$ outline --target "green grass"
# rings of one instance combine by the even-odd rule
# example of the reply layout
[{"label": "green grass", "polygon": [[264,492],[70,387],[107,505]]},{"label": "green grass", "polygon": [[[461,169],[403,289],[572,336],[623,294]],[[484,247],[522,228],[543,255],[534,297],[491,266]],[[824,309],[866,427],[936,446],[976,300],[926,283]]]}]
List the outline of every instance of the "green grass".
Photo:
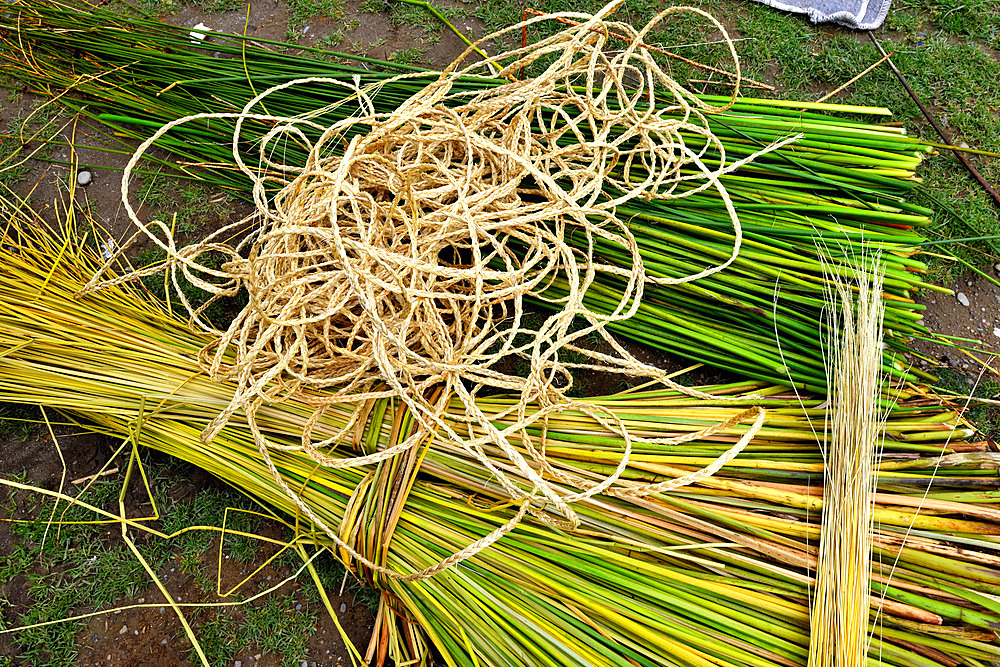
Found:
[{"label": "green grass", "polygon": [[425,61],[425,50],[418,48],[397,50],[388,60],[391,62],[406,65],[412,65],[421,63]]},{"label": "green grass", "polygon": [[[960,395],[970,395],[974,397],[995,400],[1000,399],[1000,381],[996,377],[984,376],[977,385],[975,376],[970,376],[968,372],[959,372],[951,368],[942,370],[939,374],[942,386]],[[1000,406],[994,404],[982,403],[971,401],[966,416],[977,428],[984,437],[996,440],[1000,439]]]},{"label": "green grass", "polygon": [[[241,292],[236,297],[221,299],[208,306],[201,315],[219,326],[224,326],[246,303],[246,292]],[[165,274],[161,272],[142,279],[144,286],[157,298],[163,300],[169,299],[171,306],[179,312],[183,312],[183,305],[173,285],[164,281]],[[196,308],[208,302],[208,294],[188,281],[182,274],[178,273],[178,281],[185,298]],[[144,249],[137,253],[134,264],[137,269],[163,261],[167,253],[159,247],[153,246]],[[222,255],[211,255],[203,258],[205,265],[218,269],[223,260]],[[204,275],[205,280],[213,280],[210,276]]]},{"label": "green grass", "polygon": [[[448,29],[440,20],[424,7],[402,2],[398,0],[364,0],[359,6],[359,11],[363,12],[385,14],[393,24],[411,26],[417,30],[420,41],[425,44],[435,44]],[[460,18],[471,16],[474,12],[464,7],[456,7],[444,5],[439,2],[430,3],[451,23]]]},{"label": "green grass", "polygon": [[937,30],[953,36],[963,36],[979,41],[996,49],[1000,48],[1000,6],[992,0],[963,0],[959,2],[945,2],[941,0],[896,0],[887,27],[898,30],[908,29],[914,32],[921,30]]},{"label": "green grass", "polygon": [[[22,98],[17,89],[12,89],[7,99],[0,108],[0,183],[10,186],[23,179],[31,168],[30,164],[18,164],[25,157],[41,145],[57,137],[65,116],[60,106],[55,104],[44,105],[45,100],[40,99],[28,108],[13,110],[6,107],[19,103]],[[54,151],[54,145],[46,145],[35,156],[42,158],[50,156]],[[26,141],[22,145],[22,138]]]},{"label": "green grass", "polygon": [[127,16],[160,17],[173,14],[177,12],[181,9],[181,4],[179,0],[110,0],[106,7]]},{"label": "green grass", "polygon": [[[18,626],[62,619],[72,615],[82,606],[101,608],[118,599],[134,597],[145,585],[143,569],[123,544],[109,545],[101,538],[107,527],[99,524],[83,524],[46,527],[45,522],[51,512],[51,503],[39,496],[29,495],[16,500],[9,496],[3,510],[6,515],[33,518],[34,522],[13,524],[13,533],[21,539],[0,568],[0,582],[24,582],[30,603],[13,624]],[[13,645],[20,650],[19,664],[51,667],[75,665],[77,653],[76,635],[85,623],[74,621],[21,631],[13,635]],[[110,509],[119,490],[113,481],[99,480],[82,498],[93,505]],[[91,514],[73,506],[66,514],[64,521],[91,520]],[[154,563],[160,562],[157,552],[151,551],[145,555]]]},{"label": "green grass", "polygon": [[[314,45],[318,49],[332,50],[337,48],[344,40],[345,36],[345,29],[339,27],[317,40]],[[325,59],[329,59],[333,56],[325,56],[320,53],[311,51],[306,53],[310,57]]]},{"label": "green grass", "polygon": [[[314,631],[319,615],[319,608],[300,606],[294,594],[270,596],[260,603],[248,608],[221,612],[197,624],[195,631],[201,646],[211,665],[233,665],[233,659],[242,649],[275,657],[281,666],[298,667],[306,654],[308,639]],[[189,659],[195,662],[196,658],[193,649],[189,654]]]},{"label": "green grass", "polygon": [[134,200],[147,208],[147,217],[160,219],[170,225],[176,213],[175,231],[180,234],[191,234],[204,228],[207,224],[218,220],[226,215],[233,201],[227,193],[213,190],[206,186],[193,183],[180,186],[176,180],[160,173],[143,175],[134,195]]},{"label": "green grass", "polygon": [[328,19],[341,19],[344,15],[344,5],[342,0],[286,0],[289,12],[286,33],[286,40],[290,42],[297,42],[303,35],[303,30],[310,21]]},{"label": "green grass", "polygon": [[[17,442],[25,442],[36,432],[37,428],[36,422],[41,418],[40,412],[34,407],[21,405],[0,403],[0,439],[7,440],[13,440]],[[4,580],[1,576],[0,581]]]},{"label": "green grass", "polygon": [[247,3],[240,0],[197,0],[193,2],[189,0],[187,4],[198,6],[202,8],[206,13],[221,13],[229,11],[241,10],[245,10]]}]

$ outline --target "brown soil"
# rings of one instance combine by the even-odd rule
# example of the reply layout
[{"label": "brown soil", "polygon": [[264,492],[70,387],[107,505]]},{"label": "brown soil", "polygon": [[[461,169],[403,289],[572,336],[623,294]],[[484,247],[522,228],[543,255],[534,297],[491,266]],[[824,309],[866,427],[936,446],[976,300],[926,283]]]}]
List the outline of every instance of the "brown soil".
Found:
[{"label": "brown soil", "polygon": [[[969,374],[970,384],[982,368],[981,361],[1000,373],[1000,286],[982,277],[962,280],[949,286],[954,292],[955,296],[936,293],[922,293],[917,300],[928,307],[923,322],[934,332],[943,336],[953,337],[964,345],[983,352],[964,352],[960,349],[931,344],[917,344],[916,348],[941,365]],[[994,279],[1000,281],[1000,270],[988,268]],[[919,366],[930,367],[935,364],[922,360],[914,360]],[[959,294],[965,295],[969,305],[964,305],[959,298]]]}]

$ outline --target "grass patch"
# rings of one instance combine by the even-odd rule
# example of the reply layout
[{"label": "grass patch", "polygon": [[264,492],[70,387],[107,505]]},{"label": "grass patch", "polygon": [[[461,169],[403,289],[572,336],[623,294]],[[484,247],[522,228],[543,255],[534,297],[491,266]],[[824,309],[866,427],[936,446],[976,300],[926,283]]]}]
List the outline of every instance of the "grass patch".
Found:
[{"label": "grass patch", "polygon": [[[33,521],[13,524],[12,532],[20,539],[0,570],[0,582],[21,582],[25,585],[28,601],[25,610],[13,624],[19,626],[64,619],[82,608],[101,608],[122,597],[134,597],[145,585],[145,572],[124,545],[107,546],[101,538],[107,527],[102,524],[70,524],[46,526],[52,503],[38,495],[23,495],[16,500],[12,493],[4,509]],[[85,624],[81,621],[70,621],[22,631],[13,634],[12,643],[19,651],[18,664],[52,667],[75,665],[77,656],[76,635]],[[100,479],[81,498],[94,505],[110,510],[119,490],[115,482]],[[94,515],[76,505],[66,511],[63,522],[92,520]],[[152,563],[162,562],[155,553],[149,553]]]},{"label": "grass patch", "polygon": [[[231,665],[239,650],[252,650],[275,657],[283,667],[298,667],[306,654],[308,639],[315,630],[319,610],[305,607],[297,603],[294,594],[271,596],[255,606],[219,613],[198,623],[195,632],[211,665]],[[189,659],[196,660],[193,650],[189,654]]]},{"label": "grass patch", "polygon": [[417,48],[397,50],[389,59],[390,62],[405,65],[412,65],[424,62],[425,58],[425,50]]},{"label": "grass patch", "polygon": [[38,422],[41,418],[40,410],[32,406],[13,404],[0,403],[0,439],[8,439],[23,443],[27,441],[39,429]]},{"label": "grass patch", "polygon": [[221,13],[229,11],[245,10],[246,6],[246,2],[242,2],[239,0],[196,0],[192,2],[189,0],[186,4],[197,6],[201,8],[207,13]]},{"label": "grass patch", "polygon": [[[406,25],[411,26],[418,30],[422,42],[426,44],[433,44],[439,41],[444,32],[450,30],[441,20],[424,7],[403,2],[399,0],[364,0],[358,8],[363,12],[385,14],[394,25]],[[464,7],[456,7],[433,3],[434,7],[448,22],[452,23],[461,18],[472,16],[473,12]]]},{"label": "grass patch", "polygon": [[[55,149],[55,144],[47,144],[58,137],[65,115],[57,104],[45,104],[45,100],[40,100],[30,107],[10,111],[5,121],[0,118],[0,182],[10,187],[24,178],[31,169],[30,163],[21,163],[23,159],[37,149],[40,145],[44,146],[35,155],[42,159],[51,156]],[[13,92],[7,104],[16,104],[20,97]]]},{"label": "grass patch", "polygon": [[186,184],[179,188],[176,180],[160,173],[144,175],[136,194],[137,201],[148,209],[148,217],[158,218],[170,225],[176,214],[175,232],[181,234],[190,234],[200,230],[208,224],[226,216],[232,202],[232,197],[227,194],[196,183]]},{"label": "grass patch", "polygon": [[290,42],[297,42],[303,35],[303,31],[308,22],[315,19],[342,19],[344,15],[344,6],[342,0],[287,0],[288,12],[289,12],[286,33],[286,40]]},{"label": "grass patch", "polygon": [[[237,296],[218,299],[207,306],[200,315],[218,327],[225,327],[247,303],[247,295],[242,289]],[[141,278],[144,286],[156,297],[162,301],[168,301],[174,312],[185,314],[184,306],[169,276],[165,271]],[[178,283],[185,298],[192,308],[198,308],[209,303],[211,295],[193,284],[182,274],[178,272]],[[134,264],[137,269],[164,262],[167,252],[157,246],[142,249],[137,255]],[[198,260],[206,266],[215,269],[219,268],[224,260],[222,254],[205,254]],[[215,280],[212,276],[202,275],[201,277],[209,281]]]},{"label": "grass patch", "polygon": [[[0,595],[0,608],[9,628],[62,619],[81,612],[106,608],[136,600],[152,582],[138,561],[118,537],[118,525],[98,524],[44,525],[51,513],[51,501],[41,495],[20,492],[0,494],[0,515],[34,520],[12,525],[16,541],[0,560],[0,593],[8,585],[23,587],[25,600],[16,606]],[[300,665],[322,608],[309,577],[291,593],[271,596],[246,607],[204,608],[189,613],[202,646],[213,665],[231,664],[237,650],[253,648],[254,653],[268,653],[283,665]],[[227,508],[260,509],[256,503],[237,491],[214,485],[207,486],[189,477],[190,466],[155,454],[144,464],[162,517],[158,527],[167,533],[198,525],[221,526]],[[143,555],[164,582],[181,575],[193,576],[194,586],[208,599],[214,599],[216,584],[214,556],[219,533],[206,531],[188,531],[169,541],[133,534]],[[68,667],[77,664],[79,649],[75,637],[86,625],[85,621],[59,623],[12,634],[17,664],[41,667]],[[225,557],[250,568],[262,559],[256,539],[228,535],[224,545]],[[122,480],[106,478],[96,481],[81,499],[99,507],[116,512]],[[226,526],[234,530],[256,532],[261,520],[258,516],[230,509]],[[318,560],[322,580],[332,589],[340,586],[343,567],[332,557]],[[95,517],[76,505],[67,511],[63,521],[87,521]],[[297,569],[301,564],[295,554],[274,563],[278,568]],[[354,584],[359,591],[376,600],[378,593]],[[187,488],[198,489],[192,494],[177,493]]]},{"label": "grass patch", "polygon": [[[978,385],[973,385],[976,376],[961,372],[948,368],[938,370],[940,386],[959,395],[970,395],[976,398],[980,398],[996,400],[1000,397],[1000,380],[994,377],[984,376]],[[1000,440],[1000,406],[972,401],[965,415],[983,436],[995,440]]]}]

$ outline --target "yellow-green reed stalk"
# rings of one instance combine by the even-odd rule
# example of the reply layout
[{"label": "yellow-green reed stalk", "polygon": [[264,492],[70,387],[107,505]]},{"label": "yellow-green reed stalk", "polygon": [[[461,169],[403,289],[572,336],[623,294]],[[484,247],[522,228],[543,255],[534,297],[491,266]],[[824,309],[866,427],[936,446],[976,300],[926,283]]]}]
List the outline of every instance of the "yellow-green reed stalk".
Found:
[{"label": "yellow-green reed stalk", "polygon": [[[859,272],[853,286],[834,274],[830,276],[828,298],[829,341],[827,359],[828,387],[828,415],[824,432],[825,476],[822,528],[812,610],[809,667],[864,667],[868,655],[869,603],[872,572],[873,521],[877,476],[875,460],[878,439],[881,431],[879,401],[883,387],[880,365],[883,352],[882,330],[884,310],[882,295],[883,269],[876,268],[871,274]],[[878,252],[863,260],[875,267],[882,267]]]}]

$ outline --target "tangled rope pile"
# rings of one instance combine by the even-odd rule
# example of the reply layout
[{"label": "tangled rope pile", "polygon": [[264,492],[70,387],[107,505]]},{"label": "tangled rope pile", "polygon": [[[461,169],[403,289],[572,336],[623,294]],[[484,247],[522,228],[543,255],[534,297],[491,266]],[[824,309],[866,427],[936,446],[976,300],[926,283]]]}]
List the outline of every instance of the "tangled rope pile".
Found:
[{"label": "tangled rope pile", "polygon": [[[674,383],[664,371],[635,359],[606,330],[607,325],[633,316],[647,282],[679,285],[723,270],[739,256],[741,232],[738,217],[719,177],[796,137],[727,166],[723,144],[710,132],[705,114],[725,110],[707,105],[672,80],[642,45],[648,32],[668,15],[684,11],[706,16],[725,36],[724,28],[700,10],[674,7],[659,14],[641,30],[606,18],[622,3],[614,2],[596,15],[561,14],[581,24],[483,63],[465,64],[473,48],[389,115],[375,114],[370,90],[319,77],[294,81],[263,91],[238,114],[200,114],[168,123],[142,145],[126,168],[122,189],[126,212],[145,235],[167,252],[167,266],[194,325],[215,338],[202,352],[203,366],[213,379],[235,383],[234,399],[203,431],[209,440],[239,411],[245,411],[254,438],[274,477],[308,517],[350,555],[379,573],[405,580],[425,578],[481,550],[514,528],[527,513],[555,527],[573,529],[579,522],[571,504],[600,493],[634,496],[667,491],[709,476],[738,454],[763,424],[763,410],[753,407],[710,429],[676,438],[640,439],[665,445],[703,437],[752,419],[746,434],[711,466],[684,477],[648,485],[618,483],[637,438],[607,409],[567,397],[574,367],[651,378],[692,396],[720,400]],[[322,466],[366,466],[412,450],[430,437],[432,446],[459,448],[484,465],[519,508],[511,520],[478,542],[424,571],[408,574],[389,571],[353,549],[303,503],[278,475],[269,452],[286,447],[270,442],[254,420],[259,407],[294,394],[316,406],[297,447]],[[223,242],[240,223],[221,229],[197,244],[178,249],[163,221],[142,224],[127,199],[130,173],[149,146],[176,125],[198,118],[237,118],[233,157],[254,183],[254,231],[234,245]],[[634,236],[616,214],[616,206],[638,197],[667,199],[692,195],[716,187],[732,219],[737,238],[728,260],[687,277],[670,279],[647,277]],[[554,468],[528,438],[527,428],[543,429],[548,416],[564,410],[580,411],[622,438],[623,453],[615,473],[598,482],[571,470]],[[419,428],[396,445],[352,459],[330,454],[331,447],[352,439],[364,409],[342,431],[314,441],[315,428],[330,405],[389,397],[403,401]],[[290,118],[252,112],[274,91],[315,82],[348,87],[345,102],[359,107],[353,116],[325,127],[306,117]],[[224,332],[213,327],[181,292],[177,272],[217,299],[246,290],[250,302]],[[273,124],[260,146],[260,166],[249,168],[238,151],[241,127],[250,120]],[[623,288],[600,313],[584,304],[597,274],[616,275]],[[488,417],[476,406],[476,395],[487,387],[517,394],[521,399],[505,413]],[[525,298],[545,299],[558,286],[557,311],[535,329],[524,321]],[[476,93],[453,90],[458,78],[486,72],[510,82]],[[273,157],[284,139],[307,144],[311,152],[305,165],[285,165]],[[597,240],[621,250],[631,261],[625,265],[602,261],[594,247]],[[530,361],[526,378],[504,372],[502,362],[513,354]],[[164,267],[159,265],[104,282],[96,275],[87,290],[147,275]],[[580,338],[597,334],[611,352],[600,353],[577,344]],[[516,81],[515,72],[536,63],[544,71],[536,77]],[[609,49],[611,34],[628,36],[624,50]],[[463,414],[444,413],[453,396],[463,405]],[[281,191],[271,198],[266,187],[281,173]],[[203,258],[211,252],[227,258],[219,268]],[[718,168],[708,165],[707,153],[722,155]],[[567,352],[584,356],[585,363],[567,363]]]}]

